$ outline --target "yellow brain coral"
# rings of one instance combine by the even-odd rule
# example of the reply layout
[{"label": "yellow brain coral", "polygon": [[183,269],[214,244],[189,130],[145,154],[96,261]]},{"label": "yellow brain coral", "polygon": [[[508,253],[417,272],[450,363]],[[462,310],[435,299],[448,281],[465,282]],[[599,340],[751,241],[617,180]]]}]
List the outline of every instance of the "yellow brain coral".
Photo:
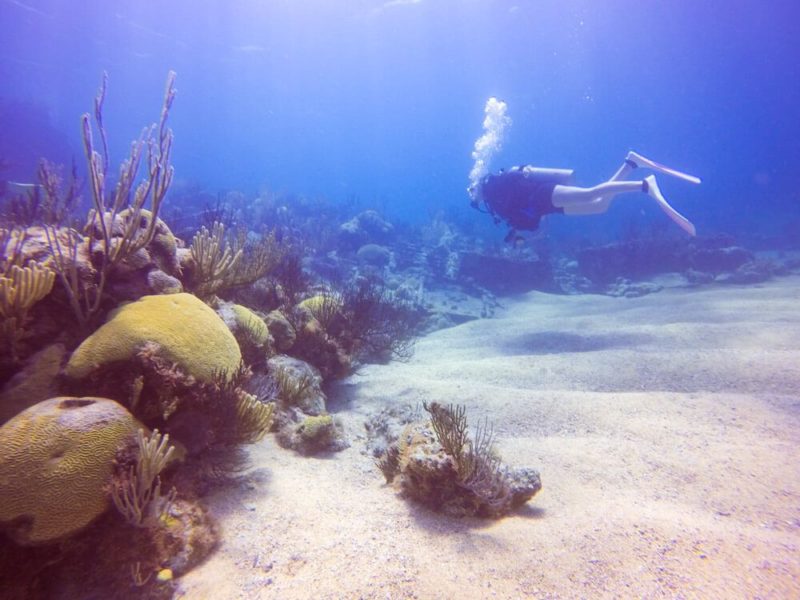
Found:
[{"label": "yellow brain coral", "polygon": [[82,398],[58,397],[41,402],[21,412],[0,428],[0,517],[0,521],[10,525],[13,537],[22,544],[35,544],[59,539],[81,529],[105,511],[109,504],[105,488],[112,474],[112,463],[117,449],[128,441],[142,425],[121,405],[109,399],[88,397]]},{"label": "yellow brain coral", "polygon": [[82,378],[100,366],[114,362],[129,360],[148,342],[157,342],[164,357],[178,364],[184,372],[202,381],[210,381],[215,372],[234,373],[241,360],[241,353],[236,340],[221,318],[210,308],[196,297],[186,293],[145,296],[114,311],[108,321],[78,347],[71,357],[65,371],[69,377]]},{"label": "yellow brain coral", "polygon": [[262,345],[268,342],[271,336],[268,327],[262,318],[245,306],[234,304],[231,308],[236,320],[237,326],[242,329],[246,330],[256,344]]},{"label": "yellow brain coral", "polygon": [[323,294],[320,294],[307,298],[300,302],[298,306],[309,310],[314,317],[319,319],[326,312],[336,312],[342,309],[343,305],[342,299],[335,295]]}]

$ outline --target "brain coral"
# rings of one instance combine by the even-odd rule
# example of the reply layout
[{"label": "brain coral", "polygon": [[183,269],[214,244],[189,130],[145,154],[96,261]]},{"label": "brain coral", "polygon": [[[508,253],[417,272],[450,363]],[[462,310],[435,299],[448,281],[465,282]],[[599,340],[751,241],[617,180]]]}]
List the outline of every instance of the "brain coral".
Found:
[{"label": "brain coral", "polygon": [[233,303],[230,308],[235,321],[236,327],[247,332],[247,333],[256,344],[261,345],[268,343],[271,338],[269,330],[266,324],[262,318],[247,307]]},{"label": "brain coral", "polygon": [[19,543],[32,544],[56,540],[81,529],[105,511],[109,503],[104,487],[108,484],[116,451],[142,426],[123,406],[109,399],[88,397],[82,398],[58,397],[35,404],[17,415],[0,428],[0,517],[0,522],[11,522],[11,534]]},{"label": "brain coral", "polygon": [[234,373],[241,360],[241,353],[236,340],[221,318],[210,308],[196,297],[187,293],[145,296],[114,311],[108,321],[78,347],[71,357],[65,371],[69,377],[82,378],[101,365],[133,358],[139,349],[150,341],[158,344],[164,357],[178,364],[187,374],[192,375],[202,381],[210,381],[215,372]]}]

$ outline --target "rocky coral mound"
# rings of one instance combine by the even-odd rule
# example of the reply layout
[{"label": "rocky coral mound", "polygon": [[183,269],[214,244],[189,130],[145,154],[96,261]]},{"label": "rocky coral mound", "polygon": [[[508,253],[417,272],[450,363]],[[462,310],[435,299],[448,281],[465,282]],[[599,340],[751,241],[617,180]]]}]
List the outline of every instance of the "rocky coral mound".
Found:
[{"label": "rocky coral mound", "polygon": [[433,403],[424,406],[430,417],[430,421],[418,421],[407,425],[398,440],[390,446],[378,463],[388,483],[394,484],[407,496],[437,511],[453,516],[472,516],[498,518],[523,505],[542,488],[539,472],[530,468],[513,468],[502,465],[494,449],[492,432],[486,425],[476,428],[474,437],[470,440],[464,408],[451,405],[447,407]]}]

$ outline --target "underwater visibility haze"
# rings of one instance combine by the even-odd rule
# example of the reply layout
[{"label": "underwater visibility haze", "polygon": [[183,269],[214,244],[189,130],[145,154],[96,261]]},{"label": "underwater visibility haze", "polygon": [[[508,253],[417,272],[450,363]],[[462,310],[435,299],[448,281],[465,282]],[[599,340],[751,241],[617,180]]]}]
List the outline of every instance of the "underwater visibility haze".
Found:
[{"label": "underwater visibility haze", "polygon": [[790,2],[649,0],[246,0],[196,2],[0,0],[0,578],[3,598],[745,598],[800,597],[800,168],[800,9]]},{"label": "underwater visibility haze", "polygon": [[[352,195],[381,201],[405,217],[463,204],[464,173],[469,170],[469,150],[480,131],[481,108],[490,95],[506,101],[515,124],[495,168],[517,164],[575,168],[587,186],[609,177],[629,148],[703,176],[707,187],[674,193],[682,208],[690,206],[706,230],[727,226],[748,230],[754,217],[767,229],[792,205],[792,166],[798,158],[796,37],[791,27],[798,13],[789,3],[708,3],[544,1],[295,2],[288,1],[215,3],[172,2],[167,6],[144,2],[3,2],[0,8],[6,32],[2,56],[4,155],[20,153],[19,134],[25,133],[26,163],[17,165],[12,178],[30,178],[36,160],[53,146],[60,163],[79,153],[77,115],[84,113],[104,70],[111,76],[107,115],[114,157],[126,153],[127,143],[149,119],[168,69],[180,75],[181,105],[173,117],[177,140],[174,159],[179,178],[212,187],[257,190],[260,186],[340,200]],[[18,132],[35,108],[42,120],[37,131]],[[45,138],[45,128],[62,133],[57,141]],[[737,208],[751,209],[749,217],[736,218]],[[29,107],[14,116],[13,102]]]}]

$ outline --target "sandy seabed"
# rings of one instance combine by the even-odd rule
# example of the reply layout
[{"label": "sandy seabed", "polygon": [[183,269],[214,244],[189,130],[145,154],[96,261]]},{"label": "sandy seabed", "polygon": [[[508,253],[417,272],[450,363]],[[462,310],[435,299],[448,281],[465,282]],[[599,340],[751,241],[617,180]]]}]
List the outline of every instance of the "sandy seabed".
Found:
[{"label": "sandy seabed", "polygon": [[[531,293],[505,301],[496,318],[474,321],[423,337],[411,362],[367,367],[332,390],[328,408],[343,420],[353,446],[327,458],[304,458],[282,449],[270,438],[251,448],[252,470],[244,482],[206,499],[222,530],[222,545],[212,557],[180,581],[180,596],[189,599],[268,598],[796,598],[800,597],[800,276],[753,287],[672,288],[637,299]],[[365,449],[364,420],[384,406],[426,402],[465,403],[472,424],[486,416],[494,422],[498,449],[507,464],[539,468],[544,489],[521,510],[497,522],[444,517],[407,501],[387,485]]]}]

